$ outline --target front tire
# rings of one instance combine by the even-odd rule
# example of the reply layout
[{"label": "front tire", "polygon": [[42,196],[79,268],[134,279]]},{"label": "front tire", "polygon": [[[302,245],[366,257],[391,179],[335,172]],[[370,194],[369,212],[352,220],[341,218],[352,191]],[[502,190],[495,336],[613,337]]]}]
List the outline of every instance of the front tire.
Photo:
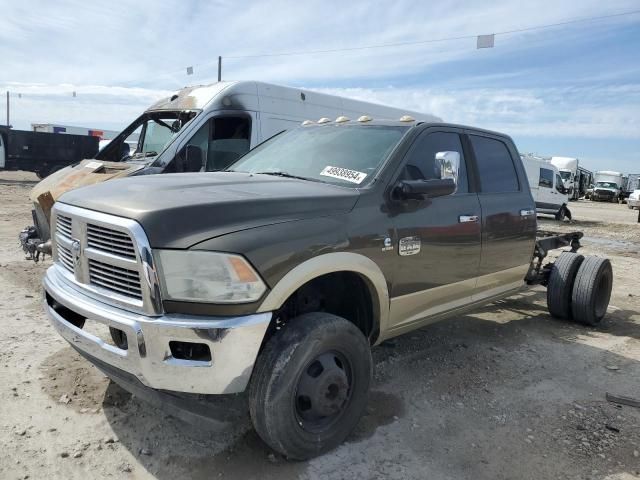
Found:
[{"label": "front tire", "polygon": [[254,427],[262,439],[273,449],[291,459],[303,460],[325,453],[342,443],[356,425],[365,410],[372,373],[372,359],[368,340],[354,324],[340,317],[326,313],[315,312],[302,315],[292,320],[269,340],[258,358],[249,389],[249,408]]}]

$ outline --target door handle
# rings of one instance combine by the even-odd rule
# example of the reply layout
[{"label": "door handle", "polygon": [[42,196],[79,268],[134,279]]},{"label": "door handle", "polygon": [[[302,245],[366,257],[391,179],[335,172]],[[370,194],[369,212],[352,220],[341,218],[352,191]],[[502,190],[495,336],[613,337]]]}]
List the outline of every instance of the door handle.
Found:
[{"label": "door handle", "polygon": [[528,216],[533,215],[535,214],[535,210],[531,209],[521,209],[520,212],[520,216],[524,217]]},{"label": "door handle", "polygon": [[476,222],[480,221],[479,220],[479,216],[475,215],[460,215],[459,218],[459,223]]}]

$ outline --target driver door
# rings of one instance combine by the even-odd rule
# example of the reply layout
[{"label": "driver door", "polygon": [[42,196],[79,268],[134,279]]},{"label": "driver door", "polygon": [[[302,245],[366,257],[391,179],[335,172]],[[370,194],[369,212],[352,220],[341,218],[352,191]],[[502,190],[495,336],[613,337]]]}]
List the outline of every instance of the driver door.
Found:
[{"label": "driver door", "polygon": [[439,314],[471,302],[480,262],[481,244],[481,211],[478,196],[472,183],[468,182],[468,158],[463,147],[461,132],[456,129],[439,129],[438,131],[428,130],[418,137],[407,154],[401,171],[396,181],[403,179],[417,180],[439,178],[435,160],[438,152],[454,151],[460,154],[460,166],[457,191],[451,195],[407,201],[395,216],[395,250],[396,260],[391,293],[390,318],[392,329],[398,333],[415,327],[415,323],[428,323],[430,319]]}]

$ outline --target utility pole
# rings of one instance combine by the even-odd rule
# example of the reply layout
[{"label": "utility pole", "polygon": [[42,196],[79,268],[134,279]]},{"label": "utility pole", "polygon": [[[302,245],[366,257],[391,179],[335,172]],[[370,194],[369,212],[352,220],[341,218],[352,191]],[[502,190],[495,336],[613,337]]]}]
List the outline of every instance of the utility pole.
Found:
[{"label": "utility pole", "polygon": [[218,56],[218,82],[221,82],[222,78],[222,57],[220,56]]},{"label": "utility pole", "polygon": [[10,127],[10,94],[8,90],[6,92],[6,123],[7,127]]}]

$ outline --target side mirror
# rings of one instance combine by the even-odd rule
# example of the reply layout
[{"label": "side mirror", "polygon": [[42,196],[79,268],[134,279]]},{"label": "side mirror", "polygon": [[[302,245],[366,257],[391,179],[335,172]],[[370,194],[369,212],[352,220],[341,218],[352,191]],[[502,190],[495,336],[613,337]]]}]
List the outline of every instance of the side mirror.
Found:
[{"label": "side mirror", "polygon": [[199,146],[190,144],[186,146],[185,152],[184,167],[184,172],[198,172],[202,169],[203,163],[203,154],[202,150]]},{"label": "side mirror", "polygon": [[396,185],[395,192],[398,197],[406,199],[420,199],[426,196],[431,198],[453,194],[456,190],[456,184],[454,179],[449,178],[443,179],[415,180],[403,180]]},{"label": "side mirror", "polygon": [[457,186],[460,164],[460,156],[459,152],[451,151],[443,151],[435,154],[436,165],[440,172],[440,179],[452,179],[456,189]]}]

